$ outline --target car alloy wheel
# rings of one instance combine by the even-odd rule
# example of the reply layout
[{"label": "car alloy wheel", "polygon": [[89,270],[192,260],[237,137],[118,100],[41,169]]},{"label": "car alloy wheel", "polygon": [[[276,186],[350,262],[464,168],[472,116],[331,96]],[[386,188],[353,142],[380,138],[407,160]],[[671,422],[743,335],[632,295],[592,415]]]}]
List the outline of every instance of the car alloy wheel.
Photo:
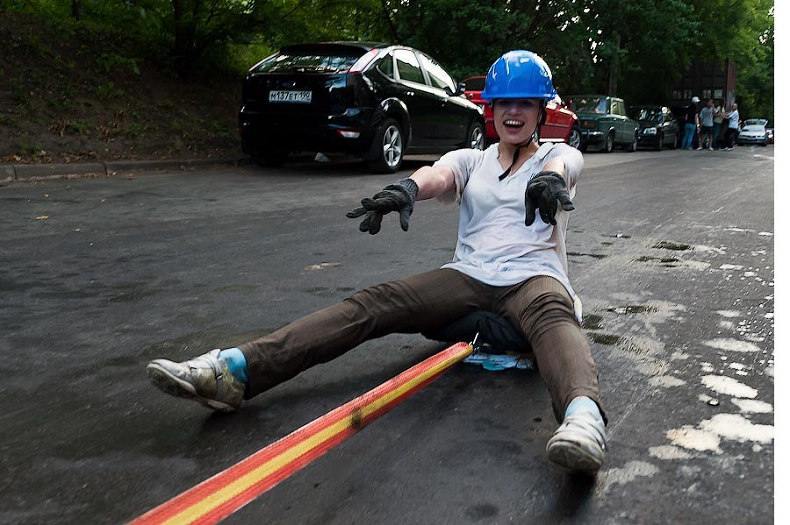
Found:
[{"label": "car alloy wheel", "polygon": [[581,133],[577,127],[573,127],[568,138],[568,144],[572,147],[576,149],[581,149]]},{"label": "car alloy wheel", "polygon": [[394,173],[399,169],[403,159],[405,139],[398,122],[395,119],[387,118],[376,127],[373,139],[368,153],[365,157],[369,167],[376,172],[385,173]]},{"label": "car alloy wheel", "polygon": [[402,136],[396,124],[391,124],[385,129],[383,137],[383,157],[388,167],[394,171],[400,165],[402,158]]},{"label": "car alloy wheel", "polygon": [[473,124],[469,134],[468,147],[472,149],[483,150],[485,146],[485,142],[484,135],[482,127],[478,124]]},{"label": "car alloy wheel", "polygon": [[613,134],[609,133],[606,138],[605,147],[604,151],[607,153],[611,153],[613,151],[614,147],[614,138]]}]

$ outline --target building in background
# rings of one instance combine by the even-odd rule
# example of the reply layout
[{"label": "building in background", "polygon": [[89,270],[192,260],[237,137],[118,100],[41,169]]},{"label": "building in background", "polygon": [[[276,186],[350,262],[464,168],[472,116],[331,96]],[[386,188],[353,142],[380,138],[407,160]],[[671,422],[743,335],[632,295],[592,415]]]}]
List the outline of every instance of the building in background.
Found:
[{"label": "building in background", "polygon": [[736,69],[733,60],[727,59],[722,63],[698,61],[694,61],[683,76],[674,84],[671,95],[672,99],[671,103],[672,107],[686,107],[693,96],[697,96],[703,101],[712,98],[717,102],[723,102],[726,106],[736,101]]}]

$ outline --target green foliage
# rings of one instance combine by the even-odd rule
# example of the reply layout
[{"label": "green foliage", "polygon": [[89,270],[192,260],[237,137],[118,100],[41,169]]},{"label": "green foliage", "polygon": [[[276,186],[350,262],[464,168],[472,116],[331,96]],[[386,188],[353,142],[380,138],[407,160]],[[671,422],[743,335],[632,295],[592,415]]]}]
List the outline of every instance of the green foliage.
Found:
[{"label": "green foliage", "polygon": [[85,121],[79,120],[72,120],[64,123],[63,128],[63,133],[71,135],[87,135],[91,130],[91,125]]},{"label": "green foliage", "polygon": [[115,82],[109,81],[100,83],[96,86],[95,93],[98,98],[104,100],[118,99],[124,96],[126,94],[122,88],[116,87]]},{"label": "green foliage", "polygon": [[108,75],[118,74],[140,76],[140,71],[137,60],[125,57],[112,52],[102,54],[95,60],[101,71]]},{"label": "green foliage", "polygon": [[[80,0],[76,3],[59,0],[0,0],[0,9],[33,13],[63,33],[65,39],[105,42],[105,51],[94,59],[106,75],[140,76],[145,61],[153,61],[184,77],[235,77],[282,45],[296,42],[330,40],[370,40],[412,45],[433,56],[457,78],[484,73],[493,60],[506,50],[520,48],[535,50],[551,64],[560,93],[613,91],[634,104],[667,100],[672,84],[694,60],[719,61],[734,59],[738,73],[737,96],[745,110],[766,115],[773,115],[773,4],[771,0],[263,0]],[[96,87],[101,97],[118,95],[109,81]],[[53,52],[32,38],[31,52],[42,55]]]}]

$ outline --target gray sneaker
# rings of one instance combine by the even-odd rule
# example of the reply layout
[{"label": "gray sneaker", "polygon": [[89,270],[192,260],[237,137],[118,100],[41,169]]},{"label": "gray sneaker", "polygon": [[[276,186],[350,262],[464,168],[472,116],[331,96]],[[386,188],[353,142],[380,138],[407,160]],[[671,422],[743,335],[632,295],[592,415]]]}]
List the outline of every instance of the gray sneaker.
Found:
[{"label": "gray sneaker", "polygon": [[546,448],[549,460],[572,471],[596,472],[601,466],[605,456],[606,442],[605,425],[600,417],[592,413],[584,411],[579,411],[567,417],[555,432],[548,442]]},{"label": "gray sneaker", "polygon": [[216,349],[190,360],[179,363],[164,359],[157,359],[150,362],[146,368],[147,374],[154,385],[165,393],[175,396],[194,400],[212,409],[224,412],[232,412],[239,408],[245,391],[245,385],[232,374],[224,361],[219,358],[220,350]]}]

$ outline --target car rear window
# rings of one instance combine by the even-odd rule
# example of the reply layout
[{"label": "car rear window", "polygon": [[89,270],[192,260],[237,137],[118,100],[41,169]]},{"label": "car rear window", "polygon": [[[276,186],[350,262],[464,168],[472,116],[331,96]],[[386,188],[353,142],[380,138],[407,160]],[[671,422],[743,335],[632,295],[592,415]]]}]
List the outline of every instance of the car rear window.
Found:
[{"label": "car rear window", "polygon": [[298,54],[280,53],[258,65],[254,72],[269,73],[335,73],[348,71],[359,58],[359,55],[341,54]]},{"label": "car rear window", "polygon": [[464,81],[465,85],[465,89],[468,91],[483,91],[485,87],[485,78],[469,78]]}]

